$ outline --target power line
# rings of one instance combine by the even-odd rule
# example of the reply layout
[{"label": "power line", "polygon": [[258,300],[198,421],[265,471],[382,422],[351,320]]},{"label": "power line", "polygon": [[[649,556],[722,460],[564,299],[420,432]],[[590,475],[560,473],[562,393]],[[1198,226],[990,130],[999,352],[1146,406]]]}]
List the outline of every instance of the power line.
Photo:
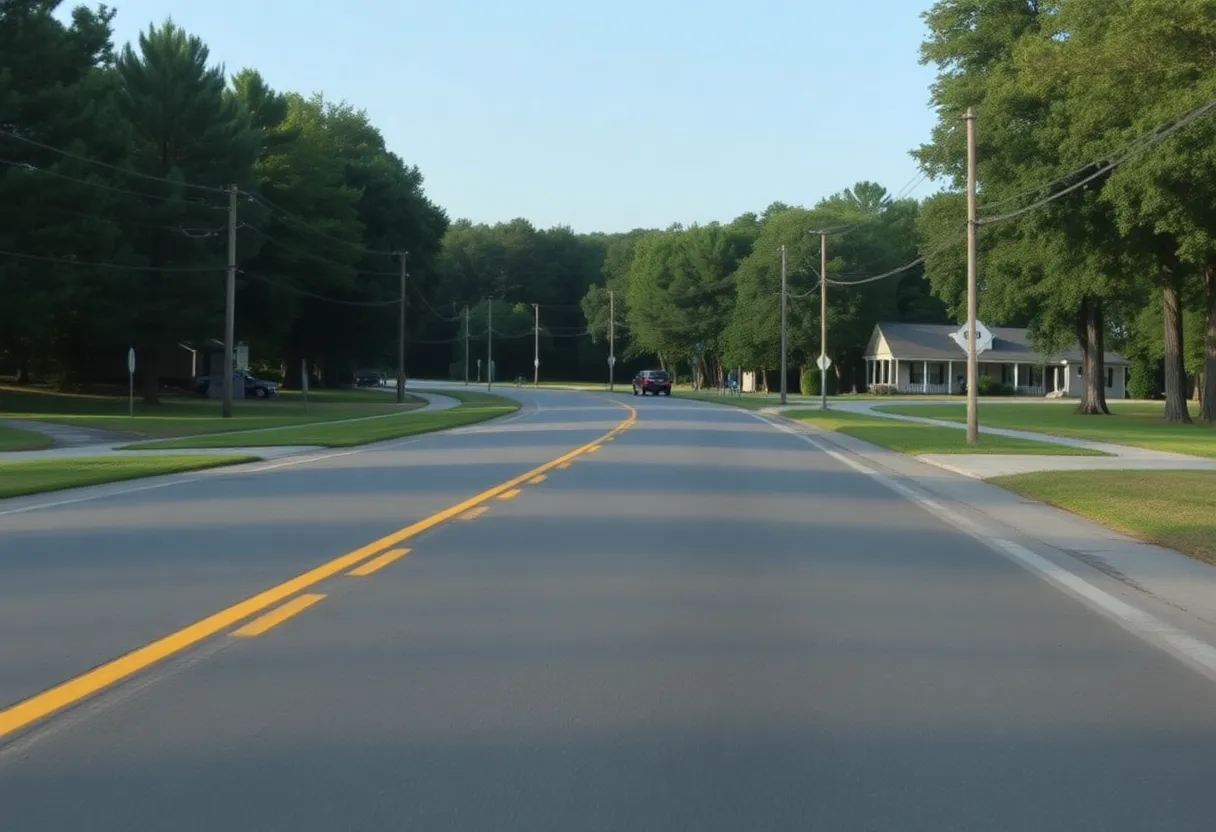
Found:
[{"label": "power line", "polygon": [[0,256],[33,261],[109,270],[145,272],[193,273],[216,272],[222,272],[224,267],[220,265],[208,267],[148,266],[118,264],[83,261],[65,258],[59,258],[0,250]]},{"label": "power line", "polygon": [[338,299],[312,292],[274,279],[262,274],[241,270],[240,274],[277,287],[287,292],[324,302],[353,307],[376,308],[382,307],[395,306],[401,302],[399,298],[381,301],[359,301]]},{"label": "power line", "polygon": [[[168,199],[167,195],[137,191],[104,183],[68,175],[36,166],[28,162],[11,160],[0,158],[0,163],[12,167],[22,169],[28,172],[72,182],[91,187],[113,192],[155,200],[164,200]],[[190,199],[185,202],[215,210],[227,210],[222,206],[211,205],[200,200]]]},{"label": "power line", "polygon": [[964,232],[961,230],[945,240],[929,252],[897,268],[881,274],[873,276],[844,281],[828,279],[828,285],[845,287],[862,285],[879,281],[893,277],[918,266],[955,244],[962,239]]},{"label": "power line", "polygon": [[[980,225],[1003,221],[1021,216],[1075,191],[1138,155],[1161,143],[1170,136],[1199,119],[1216,108],[1216,97],[1201,105],[1141,135],[1111,161],[1104,164],[1084,178],[1063,189],[1020,209],[996,216],[982,218],[978,221]],[[1094,168],[1100,162],[1096,161],[1041,186],[985,206],[985,210],[1012,202],[1055,186]]]},{"label": "power line", "polygon": [[344,269],[349,269],[363,276],[386,277],[397,277],[399,273],[395,271],[388,272],[362,271],[357,269],[353,264],[343,263],[328,258],[322,255],[299,248],[283,242],[254,226],[241,222],[240,228],[252,231],[269,242],[286,250],[304,257],[310,258],[322,263]]},{"label": "power line", "polygon": [[437,310],[427,299],[420,290],[418,286],[419,281],[412,281],[410,286],[426,308],[433,314],[443,322],[451,323],[463,320],[463,314],[459,314],[451,317],[445,315]]},{"label": "power line", "polygon": [[313,224],[297,217],[285,209],[273,203],[263,195],[249,192],[241,191],[242,195],[291,224],[297,225],[312,235],[324,238],[357,249],[360,253],[380,256],[395,257],[397,252],[379,250],[367,248],[364,244],[328,234],[315,228]]},{"label": "power line", "polygon": [[209,192],[223,194],[227,192],[223,187],[209,186],[143,173],[70,152],[20,135],[0,128],[0,135],[79,161],[100,166],[107,169],[137,178],[169,184]]}]

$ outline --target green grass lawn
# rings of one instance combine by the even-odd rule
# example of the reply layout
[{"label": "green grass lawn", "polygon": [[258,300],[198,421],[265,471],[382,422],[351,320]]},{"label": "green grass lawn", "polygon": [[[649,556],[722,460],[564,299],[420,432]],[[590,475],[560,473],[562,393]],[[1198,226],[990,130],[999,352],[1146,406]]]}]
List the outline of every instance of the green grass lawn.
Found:
[{"label": "green grass lawn", "polygon": [[134,455],[126,456],[86,457],[6,462],[0,461],[0,498],[4,498],[194,470],[257,461],[258,457],[246,455],[205,455],[167,456]]},{"label": "green grass lawn", "polygon": [[[1067,403],[992,404],[981,401],[979,415],[981,425],[1030,431],[1206,457],[1216,457],[1216,429],[1206,424],[1178,425],[1166,423],[1163,418],[1164,404],[1151,402],[1115,402],[1110,405],[1112,416],[1085,416],[1077,414],[1075,406]],[[926,405],[878,408],[885,412],[955,421],[965,421],[965,405]],[[1193,416],[1196,406],[1192,404]]]},{"label": "green grass lawn", "polygon": [[796,410],[785,412],[787,416],[809,422],[825,429],[837,431],[880,446],[911,455],[934,454],[1073,455],[1105,455],[1083,449],[1028,440],[982,435],[976,445],[967,445],[965,431],[954,428],[907,422],[883,417],[837,410]]},{"label": "green grass lawn", "polygon": [[121,450],[154,450],[298,445],[302,446],[349,447],[467,425],[509,414],[519,409],[518,403],[499,396],[477,391],[459,391],[435,390],[436,394],[458,399],[462,403],[455,408],[417,412],[399,412],[353,421],[289,425],[275,429],[192,436],[146,442],[125,446]]},{"label": "green grass lawn", "polygon": [[0,415],[8,418],[54,422],[151,438],[174,437],[311,424],[336,420],[395,414],[423,407],[426,401],[409,395],[405,405],[398,405],[392,392],[364,389],[310,391],[306,405],[299,391],[285,391],[270,400],[238,400],[234,402],[234,416],[228,419],[220,418],[220,401],[188,396],[166,397],[160,405],[147,406],[136,400],[134,417],[128,416],[128,400],[124,397],[66,394],[33,388],[0,386]]},{"label": "green grass lawn", "polygon": [[[776,406],[779,402],[779,397],[760,394],[747,394],[736,396],[729,396],[713,391],[698,391],[676,388],[673,392],[673,397],[735,406],[750,410],[756,410]],[[625,392],[630,392],[628,383],[625,387]]]},{"label": "green grass lawn", "polygon": [[39,450],[51,447],[52,443],[49,437],[33,431],[0,425],[0,452]]},{"label": "green grass lawn", "polygon": [[1111,528],[1210,562],[1216,562],[1216,471],[1067,471],[1023,474],[994,478],[990,482],[1038,501],[1049,503],[1096,521]]}]

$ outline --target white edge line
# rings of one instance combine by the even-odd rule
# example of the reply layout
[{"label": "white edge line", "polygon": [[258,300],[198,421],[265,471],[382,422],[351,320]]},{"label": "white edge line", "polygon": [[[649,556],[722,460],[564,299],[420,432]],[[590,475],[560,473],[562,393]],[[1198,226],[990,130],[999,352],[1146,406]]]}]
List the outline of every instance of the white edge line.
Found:
[{"label": "white edge line", "polygon": [[917,504],[933,515],[948,522],[988,547],[1061,590],[1083,601],[1133,634],[1177,657],[1210,679],[1216,682],[1216,647],[1177,628],[1105,591],[1072,572],[1014,541],[989,537],[979,525],[883,474],[850,458],[846,455],[828,447],[809,435],[773,421],[753,412],[753,416],[778,429],[796,436],[840,462],[866,475]]},{"label": "white edge line", "polygon": [[114,496],[118,496],[172,486],[202,480],[201,476],[196,475],[169,481],[95,494],[69,499],[36,504],[15,509],[0,511],[0,517],[28,512],[36,510],[80,503]]}]

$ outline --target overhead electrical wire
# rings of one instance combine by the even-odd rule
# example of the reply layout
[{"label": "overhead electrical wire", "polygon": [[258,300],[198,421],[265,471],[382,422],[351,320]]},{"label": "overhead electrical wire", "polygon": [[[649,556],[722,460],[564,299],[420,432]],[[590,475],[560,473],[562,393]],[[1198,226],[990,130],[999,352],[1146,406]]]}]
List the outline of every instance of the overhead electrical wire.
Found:
[{"label": "overhead electrical wire", "polygon": [[[26,161],[16,161],[0,158],[0,163],[15,168],[21,169],[26,171],[107,191],[156,200],[166,200],[166,195],[133,190],[95,181],[72,176],[34,165]],[[189,204],[202,206],[214,210],[227,210],[225,206],[212,205],[201,200],[189,199]]]},{"label": "overhead electrical wire", "polygon": [[290,224],[296,225],[311,235],[330,240],[357,249],[360,253],[379,256],[396,257],[399,253],[395,251],[386,251],[368,248],[364,244],[332,235],[317,229],[308,221],[297,217],[289,211],[275,204],[263,195],[243,190],[239,193],[249,201],[260,205],[269,212]]},{"label": "overhead electrical wire", "polygon": [[[1175,133],[1216,109],[1216,98],[1212,98],[1203,104],[1143,134],[1112,159],[1104,163],[1096,161],[1045,184],[984,206],[981,210],[990,210],[994,207],[1010,203],[1061,184],[1087,171],[1094,171],[1082,179],[1031,204],[1016,210],[995,216],[979,218],[978,223],[984,225],[1016,218],[1037,209],[1078,189],[1164,141]],[[1100,165],[1096,171],[1094,165]]]},{"label": "overhead electrical wire", "polygon": [[278,281],[263,274],[238,269],[238,274],[276,287],[284,291],[324,302],[347,306],[373,308],[395,306],[400,305],[400,298],[378,301],[358,301],[339,299],[323,295]]},{"label": "overhead electrical wire", "polygon": [[222,273],[226,267],[221,265],[201,267],[163,266],[148,266],[73,260],[69,258],[60,258],[0,250],[0,256],[33,261],[51,263],[86,268],[121,271],[179,273]]},{"label": "overhead electrical wire", "polygon": [[126,175],[150,181],[155,181],[181,187],[214,193],[227,194],[227,189],[222,187],[205,185],[144,173],[91,158],[31,139],[11,131],[0,128],[0,136],[7,137],[71,159],[94,165]]}]

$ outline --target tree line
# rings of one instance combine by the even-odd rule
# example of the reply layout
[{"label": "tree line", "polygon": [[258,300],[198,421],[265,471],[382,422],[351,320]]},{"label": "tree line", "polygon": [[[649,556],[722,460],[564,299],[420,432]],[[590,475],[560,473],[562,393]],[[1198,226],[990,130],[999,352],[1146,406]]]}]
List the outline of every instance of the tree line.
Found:
[{"label": "tree line", "polygon": [[127,345],[136,347],[145,400],[155,401],[167,376],[179,375],[181,347],[222,337],[231,187],[237,188],[238,335],[258,363],[299,377],[302,361],[321,380],[337,381],[359,362],[386,361],[396,353],[399,251],[408,252],[408,267],[424,281],[432,274],[450,221],[423,192],[421,172],[387,149],[384,138],[363,112],[323,97],[273,90],[253,68],[229,77],[211,61],[206,44],[169,22],[151,26],[134,43],[117,48],[112,39],[113,9],[77,7],[65,23],[55,15],[59,0],[0,0],[0,359],[21,381],[40,374],[66,385],[125,377]]},{"label": "tree line", "polygon": [[921,214],[922,253],[935,253],[926,272],[935,292],[957,316],[965,307],[964,228],[965,143],[963,117],[970,106],[976,115],[979,196],[980,314],[993,322],[1028,321],[1038,341],[1048,348],[1079,339],[1085,356],[1083,411],[1108,413],[1103,384],[1103,349],[1115,346],[1133,360],[1129,390],[1134,397],[1164,396],[1169,421],[1188,422],[1187,397],[1199,397],[1204,420],[1216,420],[1216,396],[1207,394],[1216,372],[1216,115],[1216,30],[1209,3],[1149,0],[940,0],[925,15],[929,33],[922,49],[922,62],[938,67],[931,93],[939,118],[931,138],[915,154],[924,170],[953,184],[927,201]]},{"label": "tree line", "polygon": [[[1133,360],[1130,391],[1136,397],[1164,396],[1169,419],[1187,420],[1187,396],[1201,397],[1204,418],[1216,418],[1216,397],[1203,395],[1216,369],[1216,279],[1215,184],[1216,33],[1202,4],[1178,2],[1167,16],[1153,0],[940,0],[926,14],[922,61],[939,70],[930,92],[939,120],[928,142],[912,151],[922,173],[947,187],[922,201],[865,181],[804,208],[780,203],[726,222],[609,233],[537,228],[523,218],[491,225],[450,220],[423,192],[421,172],[391,152],[365,114],[341,102],[271,89],[253,69],[227,77],[200,41],[169,23],[150,27],[133,46],[113,46],[110,9],[76,9],[67,24],[55,20],[55,0],[0,0],[0,361],[25,377],[40,373],[66,384],[98,375],[98,355],[119,370],[127,343],[151,358],[181,342],[215,337],[221,324],[229,184],[239,187],[237,333],[264,368],[281,368],[291,384],[303,358],[321,381],[340,383],[360,364],[390,367],[396,362],[399,251],[408,251],[407,370],[411,376],[485,377],[491,350],[499,379],[528,376],[538,355],[542,379],[605,379],[612,306],[618,379],[646,365],[659,365],[698,385],[721,384],[731,368],[757,369],[762,387],[778,387],[782,250],[787,274],[789,382],[818,393],[820,236],[826,230],[829,382],[837,392],[865,389],[863,354],[874,324],[883,320],[943,323],[965,319],[965,111],[974,107],[978,126],[980,316],[992,325],[1027,326],[1045,353],[1079,342],[1085,358],[1086,412],[1105,413],[1103,352],[1117,348]],[[148,398],[155,398],[158,378],[145,376]]]}]

